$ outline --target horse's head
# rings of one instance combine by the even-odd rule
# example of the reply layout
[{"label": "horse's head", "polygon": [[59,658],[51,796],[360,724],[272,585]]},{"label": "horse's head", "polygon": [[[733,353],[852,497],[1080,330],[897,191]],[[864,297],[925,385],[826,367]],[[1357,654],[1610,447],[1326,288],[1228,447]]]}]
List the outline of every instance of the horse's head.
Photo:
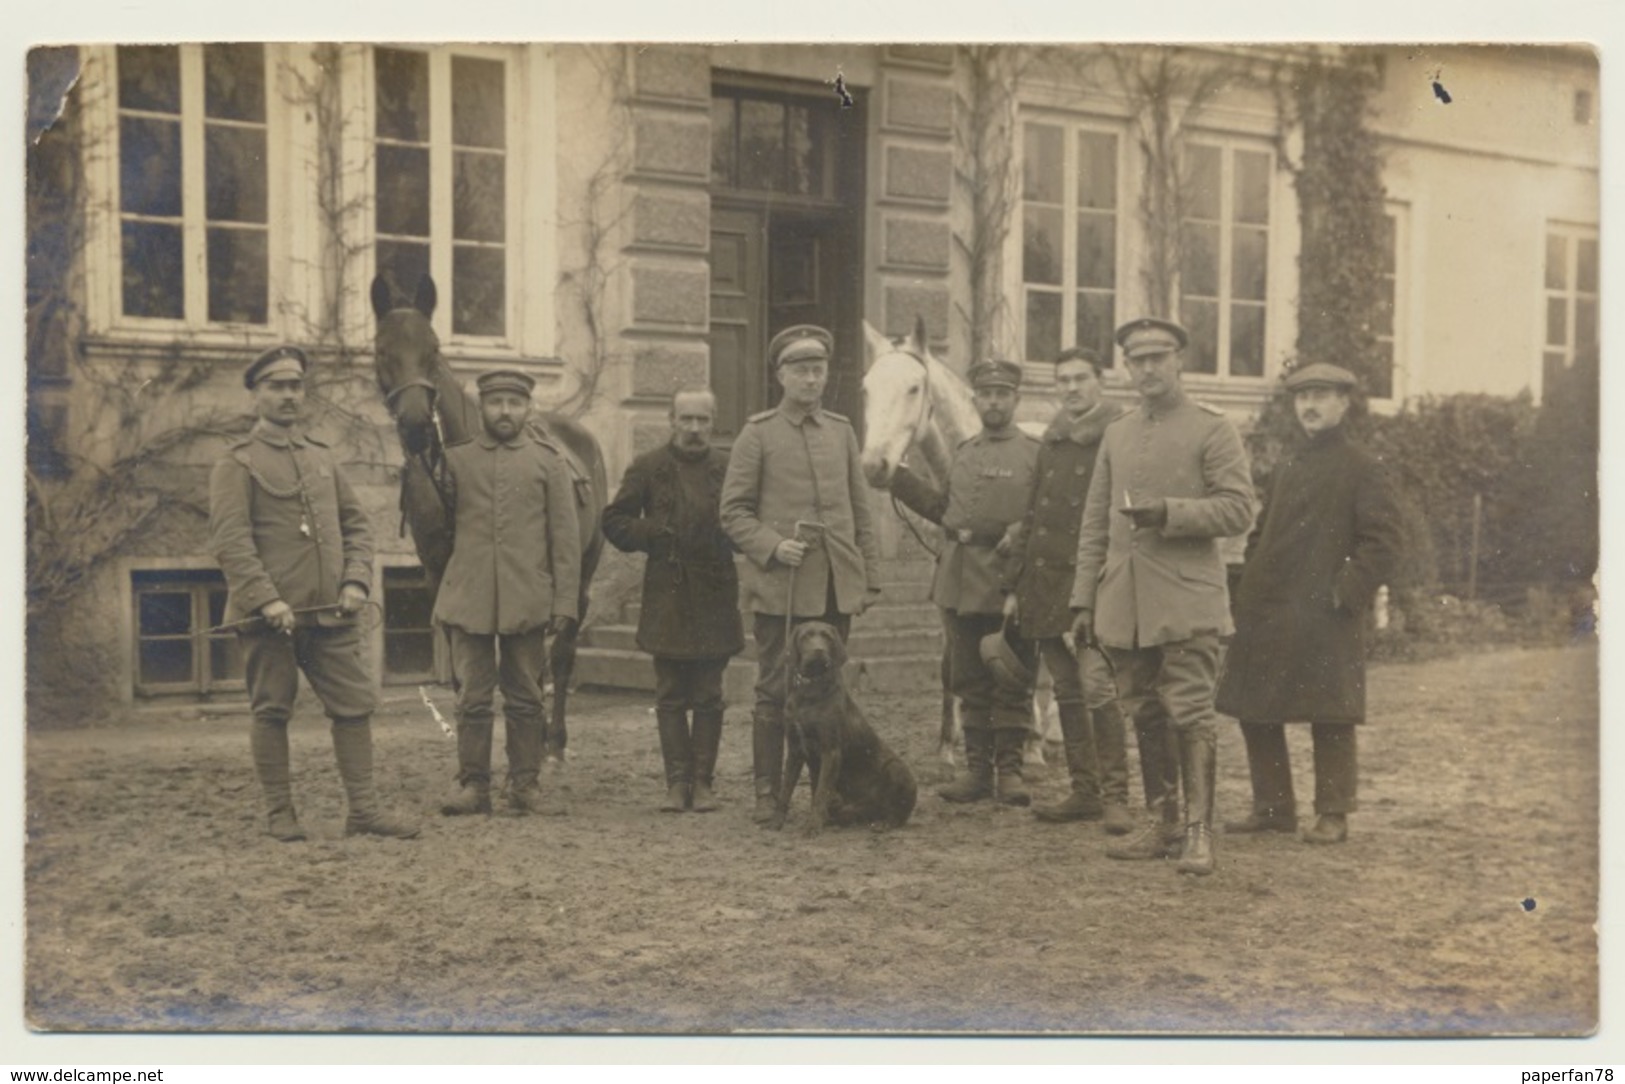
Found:
[{"label": "horse's head", "polygon": [[886,344],[890,349],[876,348],[876,354],[864,377],[866,435],[862,455],[862,467],[871,486],[882,488],[888,486],[897,467],[930,423],[933,408],[930,365],[923,320],[917,320],[913,335]]},{"label": "horse's head", "polygon": [[391,289],[382,275],[375,278],[370,295],[377,322],[375,349],[375,372],[385,403],[395,420],[406,452],[413,454],[421,453],[432,442],[435,424],[436,387],[434,376],[439,358],[439,342],[430,322],[437,300],[436,286],[427,274],[420,279],[411,307],[394,307]]}]

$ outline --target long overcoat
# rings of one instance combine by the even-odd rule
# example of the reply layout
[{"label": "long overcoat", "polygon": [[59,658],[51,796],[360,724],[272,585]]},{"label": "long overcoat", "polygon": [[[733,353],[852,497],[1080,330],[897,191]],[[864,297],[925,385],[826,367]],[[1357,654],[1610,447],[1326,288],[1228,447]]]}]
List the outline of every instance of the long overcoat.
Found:
[{"label": "long overcoat", "polygon": [[[1107,427],[1086,502],[1080,534],[1072,608],[1094,610],[1094,629],[1102,644],[1116,648],[1151,647],[1185,640],[1200,632],[1232,632],[1226,576],[1217,540],[1250,530],[1256,508],[1247,456],[1237,430],[1219,409],[1180,396],[1173,404],[1142,404]],[[1119,511],[1127,497],[1138,507],[1165,498],[1168,518],[1163,527],[1137,527]]]},{"label": "long overcoat", "polygon": [[1069,602],[1075,574],[1077,550],[1083,507],[1094,471],[1099,446],[1107,426],[1123,412],[1116,404],[1103,402],[1076,419],[1062,409],[1044,433],[1038,455],[1036,479],[1017,547],[1017,567],[1014,575],[1021,635],[1030,639],[1057,638],[1071,629]]},{"label": "long overcoat", "polygon": [[1229,650],[1216,702],[1218,710],[1247,722],[1361,723],[1365,714],[1365,619],[1378,588],[1393,574],[1400,550],[1399,519],[1382,466],[1369,452],[1348,440],[1342,425],[1318,435],[1280,469],[1272,485],[1254,546],[1248,558],[1236,597],[1236,636]]},{"label": "long overcoat", "polygon": [[861,612],[870,592],[881,590],[878,552],[856,436],[847,418],[821,408],[803,416],[783,402],[780,407],[753,415],[735,440],[723,486],[720,515],[723,528],[749,561],[743,577],[743,607],[757,614],[784,615],[792,579],[790,567],[772,556],[779,542],[795,536],[798,520],[823,523],[822,543],[811,549],[793,577],[795,596],[790,609],[795,617],[816,617],[826,612],[827,594],[833,582],[837,613],[854,614]]},{"label": "long overcoat", "polygon": [[505,443],[482,431],[478,437],[446,448],[454,509],[455,542],[436,602],[434,620],[470,633],[512,635],[540,628],[556,617],[577,617],[580,582],[580,540],[572,480],[561,455],[525,432]]},{"label": "long overcoat", "polygon": [[639,648],[660,658],[687,659],[722,658],[738,653],[744,644],[739,604],[739,582],[731,542],[719,523],[720,496],[729,454],[713,447],[703,458],[684,459],[669,443],[641,455],[628,467],[614,500],[604,509],[601,526],[608,541],[622,551],[646,553],[637,641]]}]

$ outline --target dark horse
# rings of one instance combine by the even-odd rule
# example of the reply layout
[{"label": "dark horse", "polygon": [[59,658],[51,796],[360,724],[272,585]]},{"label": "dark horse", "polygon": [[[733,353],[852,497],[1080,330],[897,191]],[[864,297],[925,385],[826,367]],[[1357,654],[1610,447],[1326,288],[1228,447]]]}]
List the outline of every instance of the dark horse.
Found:
[{"label": "dark horse", "polygon": [[[453,523],[441,494],[445,468],[444,445],[472,438],[482,424],[478,402],[468,395],[443,360],[430,320],[438,298],[432,278],[422,277],[411,306],[395,308],[389,284],[380,276],[372,284],[371,301],[378,322],[375,355],[376,377],[385,402],[396,424],[404,456],[401,508],[432,591],[436,595],[453,547]],[[530,421],[531,429],[564,452],[574,483],[581,528],[581,580],[578,615],[585,620],[590,585],[604,546],[599,517],[607,498],[607,474],[601,449],[592,434],[576,420],[556,413],[538,412]],[[552,714],[546,725],[545,751],[550,759],[561,759],[567,742],[566,703],[577,650],[576,630],[554,637],[549,657],[554,696]]]}]

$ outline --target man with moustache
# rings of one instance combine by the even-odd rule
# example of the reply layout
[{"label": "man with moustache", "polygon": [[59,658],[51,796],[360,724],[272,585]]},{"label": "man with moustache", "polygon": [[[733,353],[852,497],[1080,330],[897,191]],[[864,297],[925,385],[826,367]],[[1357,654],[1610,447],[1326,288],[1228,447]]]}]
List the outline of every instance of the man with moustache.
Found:
[{"label": "man with moustache", "polygon": [[576,622],[581,558],[577,518],[570,476],[561,454],[526,428],[532,409],[533,378],[521,371],[496,369],[477,378],[483,432],[472,439],[447,447],[448,500],[454,519],[455,541],[435,605],[434,619],[449,630],[453,669],[458,681],[458,771],[456,788],[440,808],[445,816],[489,814],[494,693],[500,682],[504,703],[508,809],[518,815],[562,810],[546,807],[539,783],[543,727],[542,679],[547,660],[545,642],[548,631],[565,632]]},{"label": "man with moustache", "polygon": [[732,542],[720,527],[718,507],[729,454],[711,446],[717,402],[710,388],[692,387],[676,391],[670,409],[671,432],[669,442],[638,457],[627,469],[615,499],[603,510],[602,525],[606,538],[621,551],[646,553],[636,644],[653,656],[656,679],[656,718],[667,790],[662,812],[715,811],[714,773],[723,727],[723,675],[730,657],[743,649],[743,634]]},{"label": "man with moustache", "polygon": [[[1075,642],[1082,648],[1098,640],[1112,658],[1123,706],[1135,718],[1142,758],[1156,757],[1167,724],[1175,727],[1185,807],[1178,872],[1205,876],[1214,870],[1212,835],[1216,741],[1213,699],[1222,637],[1232,631],[1225,577],[1217,540],[1249,529],[1255,505],[1247,457],[1237,430],[1218,409],[1188,399],[1179,380],[1189,335],[1177,323],[1145,317],[1124,324],[1115,333],[1141,404],[1106,429],[1083,513],[1072,599]],[[1164,817],[1106,853],[1121,860],[1168,857],[1178,844],[1178,796],[1159,795]]]},{"label": "man with moustache", "polygon": [[1300,837],[1310,844],[1337,844],[1347,838],[1347,817],[1356,807],[1356,725],[1365,721],[1365,622],[1377,590],[1394,572],[1400,548],[1399,518],[1380,461],[1348,437],[1346,423],[1357,381],[1348,369],[1316,362],[1292,371],[1283,382],[1307,442],[1276,473],[1236,597],[1236,631],[1217,698],[1218,710],[1239,718],[1246,746],[1253,791],[1253,809],[1247,819],[1226,823],[1226,833],[1295,832],[1298,821],[1283,723],[1309,721],[1313,744],[1316,824]]}]

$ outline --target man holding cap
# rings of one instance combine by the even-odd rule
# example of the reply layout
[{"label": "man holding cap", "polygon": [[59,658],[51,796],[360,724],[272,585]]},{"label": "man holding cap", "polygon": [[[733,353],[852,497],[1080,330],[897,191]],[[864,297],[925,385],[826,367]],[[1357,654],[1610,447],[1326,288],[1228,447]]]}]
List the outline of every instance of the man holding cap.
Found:
[{"label": "man holding cap", "polygon": [[[1098,640],[1112,659],[1123,706],[1135,720],[1142,761],[1163,759],[1166,724],[1174,726],[1185,805],[1179,872],[1202,875],[1213,872],[1212,827],[1216,740],[1213,698],[1222,637],[1232,631],[1225,574],[1217,540],[1249,530],[1255,506],[1248,462],[1239,434],[1220,410],[1188,399],[1181,386],[1182,352],[1189,339],[1183,327],[1165,320],[1142,318],[1123,325],[1115,333],[1141,404],[1106,429],[1083,513],[1071,606],[1077,613],[1073,632],[1080,648]],[[1124,843],[1108,848],[1108,857],[1131,859],[1166,858],[1178,845],[1178,795],[1147,793],[1148,804],[1160,808],[1163,817]]]},{"label": "man holding cap", "polygon": [[523,371],[499,370],[483,374],[477,381],[483,429],[478,436],[447,448],[450,505],[455,527],[453,548],[436,601],[434,619],[449,630],[453,668],[459,683],[457,789],[441,807],[444,815],[489,814],[494,692],[500,682],[504,703],[508,772],[506,793],[509,809],[520,815],[545,811],[539,781],[543,735],[545,636],[577,621],[580,568],[578,523],[569,472],[560,453],[526,429],[532,410],[533,379]]},{"label": "man holding cap", "polygon": [[1292,371],[1283,382],[1307,441],[1276,473],[1236,596],[1236,636],[1229,651],[1216,706],[1241,721],[1253,789],[1253,810],[1246,819],[1225,824],[1230,833],[1295,832],[1298,823],[1283,723],[1310,721],[1314,755],[1316,824],[1301,837],[1309,843],[1334,844],[1347,838],[1347,815],[1356,808],[1356,725],[1364,720],[1364,637],[1367,615],[1377,590],[1394,572],[1400,546],[1398,515],[1379,460],[1348,438],[1345,420],[1357,380],[1346,368],[1317,362]]},{"label": "man holding cap", "polygon": [[826,329],[799,324],[777,333],[768,346],[768,356],[784,395],[778,407],[752,415],[734,443],[721,493],[720,517],[723,528],[748,560],[743,581],[744,608],[751,610],[759,664],[753,716],[753,757],[756,798],[753,821],[773,825],[784,757],[785,651],[788,627],[813,619],[832,624],[845,639],[852,617],[863,612],[880,593],[879,560],[855,434],[847,418],[821,408],[834,344]]},{"label": "man holding cap", "polygon": [[244,373],[258,419],[247,438],[233,445],[212,471],[210,482],[210,547],[228,581],[224,623],[237,626],[252,709],[251,750],[267,811],[267,833],[282,843],[306,839],[292,802],[288,728],[301,670],[329,716],[334,750],[349,806],[344,834],[412,838],[419,828],[379,810],[373,783],[370,720],[377,698],[361,660],[362,648],[354,617],[366,602],[372,578],[372,548],[367,517],[327,445],[302,431],[308,358],[298,347],[281,346],[261,354]]},{"label": "man holding cap", "polygon": [[[891,489],[899,501],[923,517],[944,527],[945,539],[933,579],[932,600],[948,614],[951,627],[951,685],[960,699],[966,756],[966,774],[937,791],[939,797],[956,802],[973,802],[995,796],[1000,803],[1025,806],[1031,801],[1021,776],[1023,746],[1030,726],[1030,685],[998,680],[980,653],[982,638],[1003,628],[1006,600],[1013,588],[1018,562],[1007,556],[1011,544],[1004,541],[1028,512],[1037,473],[1039,442],[1014,424],[1023,369],[1017,363],[991,359],[972,366],[969,374],[983,430],[958,445],[950,469],[946,494],[901,466],[894,474]],[[1028,675],[1036,671],[1037,647],[1032,640],[1006,632],[1007,642]]]}]

